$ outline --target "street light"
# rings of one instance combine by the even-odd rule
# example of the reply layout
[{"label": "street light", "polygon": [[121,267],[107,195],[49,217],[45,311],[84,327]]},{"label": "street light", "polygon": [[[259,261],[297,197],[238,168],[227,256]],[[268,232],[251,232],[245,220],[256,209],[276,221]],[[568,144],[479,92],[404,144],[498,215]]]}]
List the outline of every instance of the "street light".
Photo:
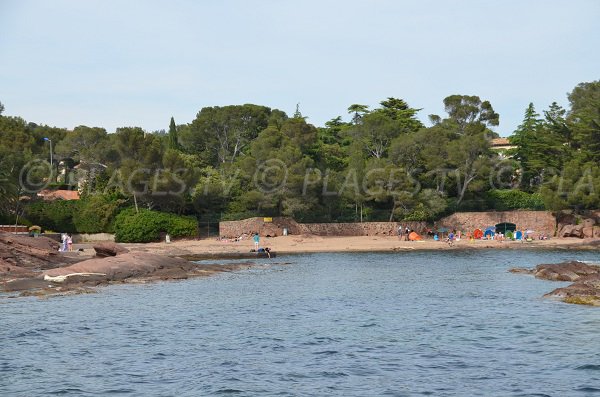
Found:
[{"label": "street light", "polygon": [[48,141],[50,144],[50,160],[51,170],[53,166],[53,161],[52,144],[52,140],[47,137],[43,137],[44,141]]}]

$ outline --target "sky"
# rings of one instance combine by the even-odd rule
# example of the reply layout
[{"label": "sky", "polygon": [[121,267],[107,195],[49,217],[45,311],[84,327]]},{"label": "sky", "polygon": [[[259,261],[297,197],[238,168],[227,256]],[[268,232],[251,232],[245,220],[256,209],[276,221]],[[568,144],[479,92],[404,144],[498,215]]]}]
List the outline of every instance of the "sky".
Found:
[{"label": "sky", "polygon": [[532,101],[540,113],[555,101],[567,108],[567,95],[578,83],[600,80],[600,0],[443,1],[419,0],[302,0],[142,1],[90,0],[0,0],[0,101],[5,107],[4,115],[19,116],[30,122],[72,129],[77,125],[98,126],[113,132],[117,127],[138,126],[148,131],[167,129],[172,116],[178,124],[190,123],[202,107],[252,103],[280,109],[292,115],[297,106],[310,123],[319,126],[338,115],[349,121],[348,106],[357,103],[375,107],[387,97],[403,98],[411,107],[422,109],[417,116],[428,125],[428,114],[444,115],[443,99],[452,94],[475,95],[490,102],[500,117],[500,125],[494,129],[502,136],[510,135],[522,120],[527,105]]}]

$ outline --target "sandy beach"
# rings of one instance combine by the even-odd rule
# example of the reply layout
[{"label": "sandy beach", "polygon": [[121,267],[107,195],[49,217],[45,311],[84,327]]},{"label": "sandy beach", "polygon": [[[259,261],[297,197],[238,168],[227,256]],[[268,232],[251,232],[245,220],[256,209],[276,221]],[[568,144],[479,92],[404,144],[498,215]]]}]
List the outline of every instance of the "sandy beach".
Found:
[{"label": "sandy beach", "polygon": [[[374,252],[424,250],[491,249],[595,249],[600,250],[600,239],[556,238],[548,240],[535,240],[530,242],[485,240],[465,240],[457,241],[451,246],[442,241],[427,240],[417,241],[400,241],[397,236],[359,236],[345,237],[301,235],[290,235],[270,238],[261,237],[260,247],[268,247],[279,255],[286,254],[320,252]],[[254,242],[249,238],[238,242],[227,240],[208,239],[196,240],[179,240],[169,243],[123,244],[128,250],[163,254],[174,256],[199,255],[228,255],[249,253],[254,247]]]}]

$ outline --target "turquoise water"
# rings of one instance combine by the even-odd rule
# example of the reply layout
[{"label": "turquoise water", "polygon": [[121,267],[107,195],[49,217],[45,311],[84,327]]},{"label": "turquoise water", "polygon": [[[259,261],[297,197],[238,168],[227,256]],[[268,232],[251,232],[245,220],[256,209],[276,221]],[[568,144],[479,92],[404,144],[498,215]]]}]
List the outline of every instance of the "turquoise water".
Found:
[{"label": "turquoise water", "polygon": [[600,262],[600,253],[589,252],[499,251],[344,254],[315,254],[277,258],[273,265],[208,278],[143,285],[110,286],[95,294],[49,298],[0,298],[0,395],[5,396],[395,396],[577,396],[600,395],[600,309],[573,305],[540,298],[545,293],[564,284],[508,273],[508,268],[575,259]]}]

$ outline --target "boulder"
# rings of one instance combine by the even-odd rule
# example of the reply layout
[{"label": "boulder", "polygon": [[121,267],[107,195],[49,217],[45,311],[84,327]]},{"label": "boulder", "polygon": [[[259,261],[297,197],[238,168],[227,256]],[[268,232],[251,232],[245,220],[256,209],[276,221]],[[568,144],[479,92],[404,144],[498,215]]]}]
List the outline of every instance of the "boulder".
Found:
[{"label": "boulder", "polygon": [[593,233],[594,229],[591,225],[590,227],[584,227],[582,230],[582,237],[585,238],[593,238]]},{"label": "boulder", "polygon": [[583,230],[584,226],[581,224],[577,225],[574,225],[571,232],[571,237],[574,237],[583,238]]},{"label": "boulder", "polygon": [[584,228],[589,227],[593,227],[596,223],[595,219],[591,218],[586,218],[588,219],[584,219],[582,223],[584,227]]},{"label": "boulder", "polygon": [[127,253],[130,251],[118,244],[111,242],[104,242],[102,243],[97,243],[93,245],[93,247],[96,253],[96,257],[100,258],[111,257],[118,256],[116,255]]},{"label": "boulder", "polygon": [[560,230],[558,234],[558,237],[562,237],[562,238],[566,237],[570,237],[573,230],[574,225],[569,224],[565,224]]},{"label": "boulder", "polygon": [[600,238],[600,226],[594,226],[593,229],[593,237],[596,238]]}]

